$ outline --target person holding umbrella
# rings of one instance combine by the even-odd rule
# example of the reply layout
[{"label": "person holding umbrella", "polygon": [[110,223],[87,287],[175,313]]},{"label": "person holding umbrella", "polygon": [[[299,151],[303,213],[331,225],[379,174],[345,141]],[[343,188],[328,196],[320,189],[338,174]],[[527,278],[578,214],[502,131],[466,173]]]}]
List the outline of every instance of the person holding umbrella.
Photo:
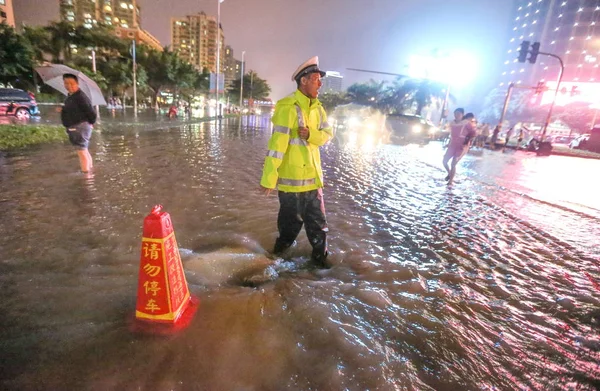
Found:
[{"label": "person holding umbrella", "polygon": [[66,129],[71,144],[76,147],[79,158],[81,170],[84,174],[88,172],[93,168],[93,161],[88,149],[92,131],[92,125],[96,122],[97,116],[89,98],[80,90],[78,77],[73,74],[65,73],[63,77],[64,86],[68,93],[61,111],[61,120]]}]

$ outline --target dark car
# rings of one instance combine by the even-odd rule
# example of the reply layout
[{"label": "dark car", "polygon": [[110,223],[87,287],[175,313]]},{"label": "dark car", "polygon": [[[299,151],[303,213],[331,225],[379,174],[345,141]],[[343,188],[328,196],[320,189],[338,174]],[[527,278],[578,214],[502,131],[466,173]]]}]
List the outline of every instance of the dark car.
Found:
[{"label": "dark car", "polygon": [[417,115],[399,114],[389,114],[386,119],[386,125],[391,132],[390,139],[392,142],[403,143],[418,143],[425,144],[432,140],[433,136],[439,130],[432,122]]},{"label": "dark car", "polygon": [[13,116],[20,120],[29,119],[31,116],[40,115],[34,95],[20,89],[0,88],[0,116]]}]

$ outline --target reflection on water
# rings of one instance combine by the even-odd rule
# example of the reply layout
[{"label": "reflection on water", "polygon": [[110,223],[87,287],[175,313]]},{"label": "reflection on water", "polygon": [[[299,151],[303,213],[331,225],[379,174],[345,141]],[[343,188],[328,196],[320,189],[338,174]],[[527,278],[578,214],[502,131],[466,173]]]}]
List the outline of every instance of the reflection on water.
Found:
[{"label": "reflection on water", "polygon": [[[470,389],[593,389],[600,381],[598,230],[597,206],[575,179],[565,178],[572,193],[551,187],[544,178],[548,169],[557,177],[595,166],[595,161],[536,159],[524,154],[495,154],[490,151],[466,156],[453,188],[446,187],[440,165],[441,149],[435,144],[425,147],[372,144],[332,143],[323,149],[332,270],[279,269],[279,278],[255,288],[239,285],[238,270],[262,265],[276,235],[277,197],[264,198],[257,190],[270,130],[268,117],[252,116],[241,119],[151,130],[107,127],[94,135],[91,150],[96,162],[93,176],[78,174],[76,153],[67,144],[47,146],[0,156],[0,255],[0,286],[2,290],[2,389],[182,390],[193,389],[317,390],[412,389],[419,390]],[[134,336],[127,331],[127,320],[134,312],[142,219],[154,204],[161,203],[172,216],[180,249],[192,249],[183,256],[191,291],[202,299],[199,311],[188,331],[169,339]],[[311,249],[303,233],[291,257],[301,266]]]}]

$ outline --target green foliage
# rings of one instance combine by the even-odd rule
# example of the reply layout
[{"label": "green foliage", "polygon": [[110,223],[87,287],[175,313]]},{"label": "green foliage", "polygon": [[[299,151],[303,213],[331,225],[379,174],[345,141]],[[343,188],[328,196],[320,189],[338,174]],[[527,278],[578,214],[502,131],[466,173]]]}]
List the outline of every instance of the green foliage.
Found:
[{"label": "green foliage", "polygon": [[[391,84],[371,80],[367,83],[356,83],[349,87],[347,95],[351,102],[361,105],[372,107],[383,111],[387,113],[403,113],[411,111],[420,116],[423,109],[435,103],[440,103],[445,97],[445,88],[447,87],[440,83],[424,79],[418,79],[399,77]],[[452,95],[449,99],[453,100]]]},{"label": "green foliage", "polygon": [[14,148],[18,148],[41,143],[63,141],[67,138],[64,128],[60,126],[42,125],[0,125],[0,150],[4,150]]},{"label": "green foliage", "polygon": [[337,107],[351,102],[351,100],[347,93],[343,92],[326,92],[319,95],[319,100],[327,112],[331,111]]},{"label": "green foliage", "polygon": [[[91,29],[65,22],[53,22],[46,26],[38,27],[25,26],[21,35],[6,25],[0,25],[0,65],[0,81],[18,86],[14,81],[19,78],[26,83],[25,87],[29,89],[31,85],[33,68],[47,61],[64,64],[82,72],[97,82],[106,95],[130,95],[133,82],[133,60],[130,53],[131,41],[116,37],[111,26],[99,25]],[[209,78],[207,72],[198,72],[194,67],[167,48],[160,52],[143,45],[136,45],[137,63],[136,73],[138,97],[152,95],[155,103],[159,93],[164,89],[171,89],[177,95],[188,97],[200,93],[209,93]],[[255,75],[254,97],[258,99],[266,98],[270,90],[266,82]],[[91,55],[93,48],[95,52],[97,73],[93,74]]]},{"label": "green foliage", "polygon": [[[271,92],[271,88],[266,80],[259,77],[257,73],[252,70],[243,76],[244,85],[243,92],[243,98],[246,99],[252,98],[256,100],[263,100],[269,97]],[[233,82],[231,87],[227,91],[230,95],[230,99],[234,102],[239,102],[240,98],[240,87],[241,81],[238,79]]]},{"label": "green foliage", "polygon": [[4,23],[0,23],[0,82],[5,84],[10,83],[14,84],[15,80],[25,77],[29,79],[31,74],[35,53],[28,40],[19,34],[10,26]]}]

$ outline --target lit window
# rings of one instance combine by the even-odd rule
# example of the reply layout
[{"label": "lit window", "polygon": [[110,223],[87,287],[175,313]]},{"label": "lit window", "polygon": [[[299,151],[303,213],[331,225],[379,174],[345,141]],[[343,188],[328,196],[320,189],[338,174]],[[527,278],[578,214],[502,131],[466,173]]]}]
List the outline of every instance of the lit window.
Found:
[{"label": "lit window", "polygon": [[505,84],[503,82],[499,84],[499,86],[503,86]]},{"label": "lit window", "polygon": [[519,7],[518,9],[519,11],[522,10],[522,7]]},{"label": "lit window", "polygon": [[513,74],[515,73],[515,72],[514,70],[509,73]]},{"label": "lit window", "polygon": [[521,80],[520,80],[516,82],[518,83],[516,84],[521,84]]},{"label": "lit window", "polygon": [[583,10],[583,8],[579,8],[577,12],[582,12]]},{"label": "lit window", "polygon": [[536,14],[539,13],[539,10],[536,10],[535,12]]},{"label": "lit window", "polygon": [[521,26],[524,28],[528,25],[526,23]]},{"label": "lit window", "polygon": [[133,10],[134,6],[133,8],[133,4],[129,4],[129,9]]},{"label": "lit window", "polygon": [[516,31],[517,29],[517,27],[515,27],[514,26],[513,31]]},{"label": "lit window", "polygon": [[587,36],[586,40],[590,40],[592,37],[591,36]]},{"label": "lit window", "polygon": [[570,40],[574,40],[574,37],[570,37],[569,41]]},{"label": "lit window", "polygon": [[535,34],[531,33],[530,32],[529,37],[531,37]]},{"label": "lit window", "polygon": [[513,37],[510,41],[510,42],[514,42],[515,39]]},{"label": "lit window", "polygon": [[543,68],[545,69],[543,70],[548,70],[548,66],[547,66]]},{"label": "lit window", "polygon": [[591,21],[591,25],[594,26],[596,24],[594,20],[592,23]]},{"label": "lit window", "polygon": [[523,34],[522,37],[521,35],[519,39],[523,39],[524,38]]},{"label": "lit window", "polygon": [[516,17],[515,21],[521,20],[520,19],[520,17]]},{"label": "lit window", "polygon": [[527,6],[530,7],[532,5],[531,1],[530,4],[529,2]]},{"label": "lit window", "polygon": [[551,44],[555,44],[556,42],[557,41],[552,41]]},{"label": "lit window", "polygon": [[507,72],[503,72],[502,74],[503,76],[507,74]]},{"label": "lit window", "polygon": [[508,53],[512,53],[512,50],[508,50]]},{"label": "lit window", "polygon": [[573,24],[575,25],[573,26],[578,26],[578,22],[577,22]]},{"label": "lit window", "polygon": [[519,60],[515,59],[514,58],[513,63],[515,63]]},{"label": "lit window", "polygon": [[520,73],[523,73],[524,71],[524,69],[522,69],[521,68]]},{"label": "lit window", "polygon": [[556,27],[554,31],[559,31],[559,27]]},{"label": "lit window", "polygon": [[562,18],[563,14],[559,14],[558,18]]},{"label": "lit window", "polygon": [[561,6],[565,6],[566,4],[566,2],[563,2],[561,5]]},{"label": "lit window", "polygon": [[507,62],[506,60],[504,64],[506,65],[510,64],[509,63],[508,59]]},{"label": "lit window", "polygon": [[123,3],[120,3],[121,8],[127,9],[127,4],[122,2]]},{"label": "lit window", "polygon": [[570,50],[568,50],[567,49],[566,54],[570,54]]},{"label": "lit window", "polygon": [[528,13],[524,16],[527,17],[531,14]]}]

